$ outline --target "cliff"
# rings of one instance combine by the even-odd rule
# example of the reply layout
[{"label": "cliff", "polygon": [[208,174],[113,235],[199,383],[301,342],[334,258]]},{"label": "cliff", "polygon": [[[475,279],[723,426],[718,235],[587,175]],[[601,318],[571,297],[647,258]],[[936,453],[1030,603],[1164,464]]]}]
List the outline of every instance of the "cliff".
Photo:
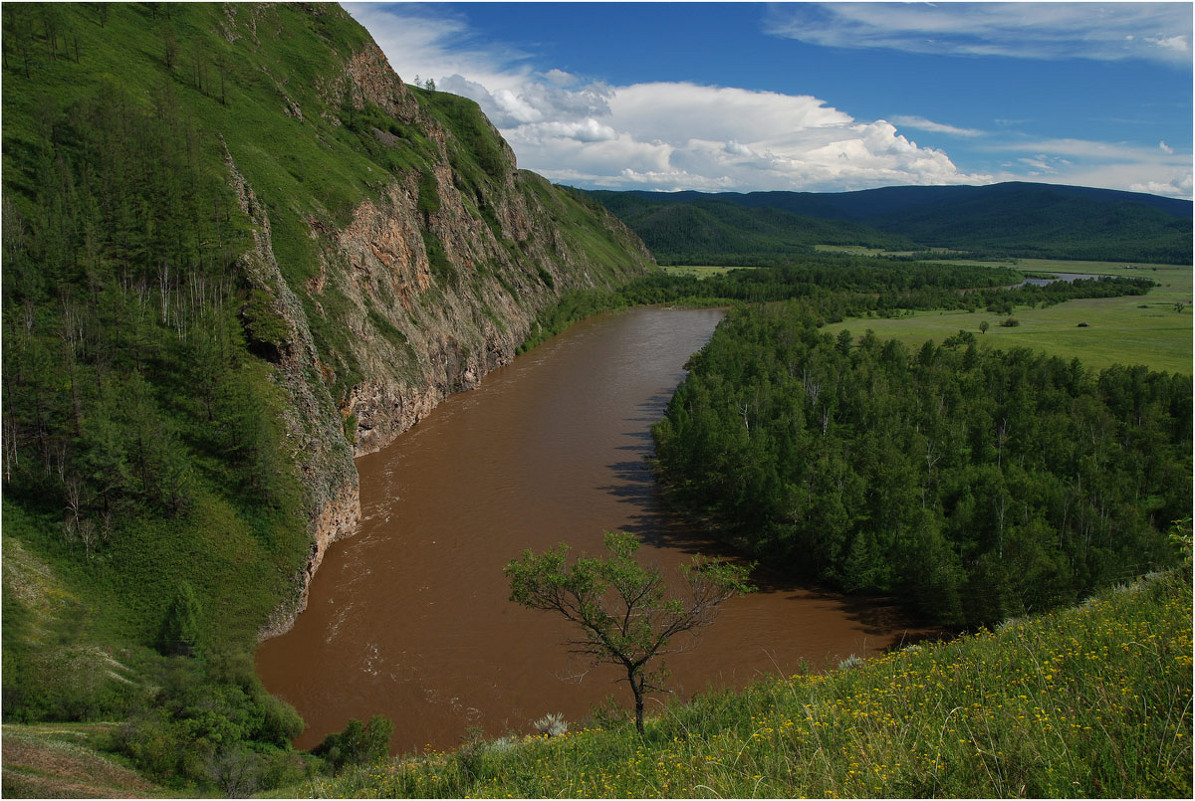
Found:
[{"label": "cliff", "polygon": [[[305,604],[306,583],[317,569],[327,546],[354,529],[358,513],[355,473],[344,464],[345,454],[327,401],[332,401],[355,456],[380,450],[421,419],[448,394],[474,388],[487,372],[512,360],[538,312],[568,290],[613,285],[650,264],[648,250],[614,218],[581,205],[534,174],[518,170],[513,152],[471,100],[408,88],[391,69],[380,49],[369,41],[345,59],[342,73],[322,83],[333,88],[318,116],[334,125],[344,116],[386,156],[393,150],[415,150],[419,158],[409,167],[384,170],[343,224],[309,213],[301,219],[314,246],[316,274],[298,282],[301,270],[290,270],[297,294],[270,252],[269,214],[243,197],[250,192],[231,157],[228,165],[246,214],[252,206],[257,244],[246,256],[255,283],[272,295],[291,332],[278,350],[288,356],[279,362],[294,407],[304,412],[287,422],[291,437],[300,437],[313,422],[321,432],[302,448],[312,456],[303,474],[316,502],[311,535],[313,546],[298,603],[272,618],[266,637],[285,630]],[[318,318],[324,331],[336,330],[317,346],[307,319]],[[603,245],[596,253],[579,242],[577,228]]]},{"label": "cliff", "polygon": [[570,290],[615,286],[652,266],[638,238],[604,210],[517,168],[513,153],[472,101],[405,86],[367,33],[336,5],[265,4],[23,5],[5,5],[4,115],[5,511],[5,533],[78,577],[76,588],[119,623],[101,637],[151,643],[178,581],[190,582],[207,610],[203,639],[239,645],[286,630],[305,603],[306,587],[330,543],[354,530],[360,512],[353,457],[381,449],[451,393],[475,387],[487,372],[511,360],[539,313]]},{"label": "cliff", "polygon": [[[306,575],[313,576],[327,545],[354,529],[357,513],[355,472],[338,463],[344,454],[325,405],[315,406],[307,395],[329,393],[356,456],[378,451],[422,418],[450,393],[474,388],[489,371],[511,361],[539,311],[570,290],[614,285],[647,268],[652,258],[640,241],[612,217],[580,204],[533,173],[518,170],[513,152],[471,100],[407,89],[375,44],[367,43],[345,61],[341,95],[333,94],[328,108],[348,106],[352,115],[375,107],[404,125],[407,138],[425,137],[422,163],[390,172],[370,189],[343,226],[309,215],[304,219],[317,251],[317,274],[304,281],[296,298],[280,270],[268,289],[294,319],[293,338],[284,350],[312,357],[287,363],[285,373],[294,376],[292,398],[307,412],[289,426],[297,435],[301,420],[320,420],[325,433],[312,444],[320,453],[305,474],[318,502],[313,521],[314,548]],[[313,347],[303,317],[311,315],[347,334]],[[406,143],[389,130],[363,123],[382,150],[403,148]],[[587,250],[583,237],[593,236],[600,248]],[[335,120],[325,107],[320,116]]]}]

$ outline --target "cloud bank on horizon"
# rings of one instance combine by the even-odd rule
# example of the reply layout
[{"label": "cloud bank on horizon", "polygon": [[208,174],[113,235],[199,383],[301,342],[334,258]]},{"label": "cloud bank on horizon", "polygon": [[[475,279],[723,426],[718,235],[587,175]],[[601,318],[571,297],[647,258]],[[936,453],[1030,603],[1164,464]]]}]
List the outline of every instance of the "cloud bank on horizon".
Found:
[{"label": "cloud bank on horizon", "polygon": [[[878,100],[852,101],[885,107],[872,118],[866,108],[845,110],[809,92],[794,91],[792,76],[778,89],[784,64],[777,63],[775,76],[735,74],[727,65],[725,84],[639,73],[630,81],[594,69],[574,70],[529,46],[493,35],[477,22],[478,6],[361,4],[345,6],[371,33],[395,69],[408,83],[433,79],[437,88],[474,99],[512,146],[521,165],[557,182],[589,188],[726,191],[782,190],[845,191],[892,185],[982,184],[1006,180],[1036,180],[1190,197],[1192,190],[1191,121],[1191,5],[1182,3],[1096,5],[1084,3],[953,4],[918,6],[877,3],[781,4],[752,10],[759,18],[757,47],[792,47],[790,72],[814,74],[807,65],[848,65],[838,70],[859,69],[858,81],[894,80],[909,91],[887,91]],[[1031,65],[1028,75],[1055,61],[1074,72],[1090,64],[1097,74],[1124,64],[1187,88],[1170,107],[1152,100],[1148,110],[1095,108],[1090,118],[1121,116],[1119,132],[1130,131],[1135,139],[1089,137],[1096,125],[1078,120],[1071,130],[1041,121],[1042,102],[1025,103],[1026,121],[985,116],[975,75],[1007,76],[1018,62]],[[532,37],[572,36],[563,48],[584,47],[584,15],[598,10],[583,4],[535,4],[541,12],[571,13],[580,24],[532,32]],[[692,41],[693,59],[736,59],[728,44]],[[962,79],[956,84],[940,72],[941,59],[956,59]],[[636,4],[602,5],[603,13],[633,13]],[[620,59],[619,43],[604,39],[594,45]],[[1148,129],[1165,130],[1171,138],[1144,143]],[[708,11],[683,4],[667,4],[676,13]],[[907,84],[892,74],[911,63]],[[917,86],[915,69],[934,71]],[[1040,90],[1048,89],[1050,70],[1043,68]],[[661,73],[676,75],[676,58]],[[925,87],[940,74],[937,91]],[[1032,79],[1020,91],[1033,92]]]}]

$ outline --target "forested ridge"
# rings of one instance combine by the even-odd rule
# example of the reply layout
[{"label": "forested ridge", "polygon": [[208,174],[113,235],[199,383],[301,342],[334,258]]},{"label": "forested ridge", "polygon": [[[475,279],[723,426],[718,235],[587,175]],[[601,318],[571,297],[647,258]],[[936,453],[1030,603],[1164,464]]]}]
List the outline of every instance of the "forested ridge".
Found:
[{"label": "forested ridge", "polygon": [[912,352],[898,341],[818,332],[824,309],[797,300],[786,304],[735,309],[698,355],[655,430],[659,465],[675,503],[761,558],[802,578],[825,581],[848,591],[898,593],[936,623],[976,626],[1082,598],[1098,586],[1168,564],[1173,555],[1165,539],[1174,521],[1189,516],[1191,505],[1191,378],[1132,366],[1089,372],[1078,359],[1068,361],[1019,348],[1006,352],[985,347],[971,331]]},{"label": "forested ridge", "polygon": [[747,207],[721,196],[702,197],[694,193],[684,193],[684,203],[668,195],[597,191],[590,193],[640,235],[662,265],[698,263],[752,265],[767,260],[789,260],[797,256],[808,256],[818,244],[857,245],[901,251],[919,249],[913,240],[898,233],[883,232],[867,225],[843,220],[829,220],[798,216],[782,209],[767,207]]},{"label": "forested ridge", "polygon": [[[218,136],[202,127],[179,103],[176,87],[166,83],[142,103],[115,86],[65,105],[45,94],[28,128],[18,113],[5,121],[4,272],[4,467],[7,528],[13,533],[45,532],[44,548],[73,557],[131,601],[151,590],[167,604],[181,575],[169,566],[208,550],[208,529],[232,528],[231,538],[245,540],[223,558],[242,559],[256,571],[242,584],[216,559],[200,593],[206,600],[219,582],[230,581],[241,590],[227,600],[223,627],[212,635],[224,643],[250,639],[306,550],[301,492],[279,421],[285,400],[269,375],[287,331],[266,294],[251,285],[238,258],[249,246],[249,224],[222,169],[226,156]],[[157,623],[153,610],[135,602],[121,633],[152,640]],[[37,685],[13,664],[7,708],[22,709]],[[136,575],[136,586],[124,586],[125,570]]]},{"label": "forested ridge", "polygon": [[789,260],[819,245],[846,244],[899,252],[916,251],[919,258],[951,256],[930,249],[949,249],[984,258],[1014,257],[1136,261],[1182,264],[1191,258],[1191,202],[1137,193],[1032,183],[1012,182],[987,186],[891,187],[842,193],[772,192],[732,193],[613,191],[590,192],[641,236],[662,264],[756,264],[760,259]]}]

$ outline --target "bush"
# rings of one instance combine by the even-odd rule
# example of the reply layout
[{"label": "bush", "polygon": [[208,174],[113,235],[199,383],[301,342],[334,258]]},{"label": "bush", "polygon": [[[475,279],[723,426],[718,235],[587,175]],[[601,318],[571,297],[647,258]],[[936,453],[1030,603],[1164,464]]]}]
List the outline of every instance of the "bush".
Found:
[{"label": "bush", "polygon": [[181,655],[188,656],[193,654],[198,644],[201,630],[202,609],[193,589],[189,582],[181,581],[178,586],[175,596],[167,612],[159,638],[159,650],[166,656]]},{"label": "bush", "polygon": [[328,735],[311,753],[323,758],[337,771],[346,766],[368,764],[388,757],[390,739],[393,729],[393,724],[389,719],[381,715],[373,715],[367,724],[363,724],[357,719],[351,719],[342,732]]},{"label": "bush", "polygon": [[238,747],[223,749],[207,762],[209,781],[228,798],[247,798],[257,792],[261,786],[262,768],[262,760],[260,756],[244,748]]},{"label": "bush", "polygon": [[418,189],[418,200],[417,209],[423,217],[425,226],[430,224],[430,216],[441,210],[441,200],[439,195],[435,177],[433,173],[426,171],[421,174]]},{"label": "bush", "polygon": [[139,770],[167,785],[213,787],[228,795],[250,794],[294,780],[298,757],[289,744],[303,729],[303,720],[293,708],[268,693],[254,672],[251,654],[239,653],[209,653],[201,659],[178,657],[166,661],[156,679],[160,688],[144,710],[115,731],[109,748],[128,757]]}]

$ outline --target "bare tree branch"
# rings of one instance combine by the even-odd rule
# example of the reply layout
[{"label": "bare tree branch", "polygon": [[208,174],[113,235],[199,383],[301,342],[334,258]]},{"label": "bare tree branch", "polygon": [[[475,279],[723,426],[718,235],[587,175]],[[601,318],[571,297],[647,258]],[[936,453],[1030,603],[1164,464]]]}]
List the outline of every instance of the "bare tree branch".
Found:
[{"label": "bare tree branch", "polygon": [[682,592],[670,592],[658,568],[641,565],[632,558],[640,543],[626,532],[608,532],[604,540],[610,556],[603,558],[584,555],[568,565],[569,548],[562,544],[541,555],[526,550],[521,559],[509,562],[504,571],[511,585],[510,600],[532,609],[556,612],[580,627],[583,637],[565,641],[570,652],[591,656],[596,663],[607,662],[622,665],[635,698],[637,730],[643,733],[643,703],[646,690],[663,690],[662,685],[650,684],[644,670],[654,658],[682,649],[668,647],[676,635],[697,630],[714,622],[719,606],[730,598],[753,590],[746,577],[754,566],[695,558],[691,564],[681,568]]}]

